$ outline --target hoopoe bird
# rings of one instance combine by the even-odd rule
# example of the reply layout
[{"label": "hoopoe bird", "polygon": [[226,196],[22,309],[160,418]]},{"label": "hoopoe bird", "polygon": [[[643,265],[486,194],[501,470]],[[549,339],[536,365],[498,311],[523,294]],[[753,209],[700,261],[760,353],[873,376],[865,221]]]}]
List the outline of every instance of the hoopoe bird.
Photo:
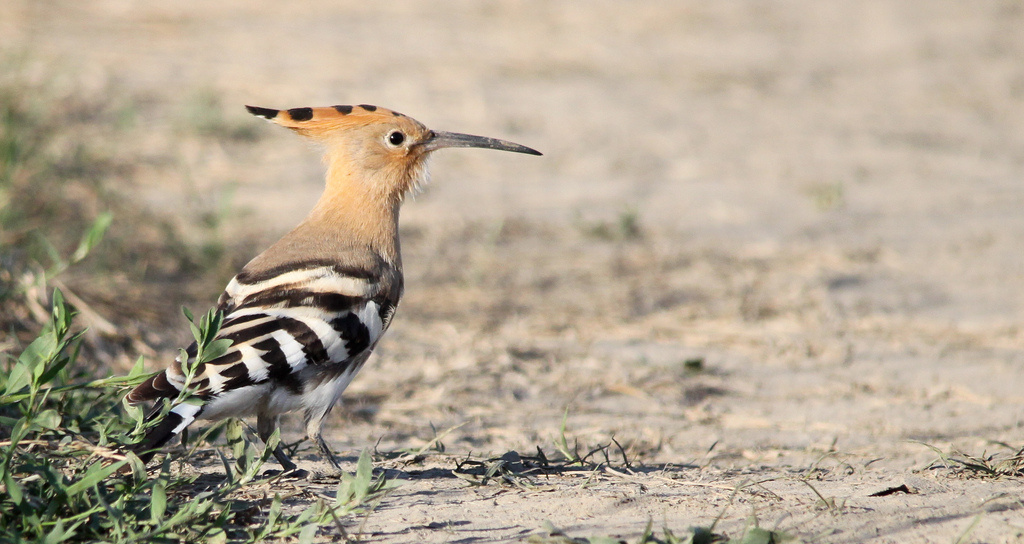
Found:
[{"label": "hoopoe bird", "polygon": [[[438,149],[454,147],[485,148],[536,155],[542,154],[525,146],[493,138],[430,130],[418,121],[397,112],[369,105],[282,109],[247,106],[249,113],[290,129],[325,146],[326,187],[309,215],[293,230],[248,263],[229,283],[216,304],[224,319],[217,337],[232,341],[225,353],[195,368],[185,400],[175,403],[132,449],[146,462],[156,451],[198,419],[211,420],[256,415],[256,432],[265,443],[278,427],[280,414],[302,410],[306,434],[337,473],[342,471],[322,435],[324,421],[343,392],[388,329],[403,294],[403,274],[398,231],[399,211],[405,196],[428,182],[427,158]],[[161,399],[181,400],[186,379],[180,358],[130,392],[126,400],[132,404]],[[287,471],[297,468],[278,446],[273,454]],[[197,350],[194,343],[186,352],[192,365]]]}]

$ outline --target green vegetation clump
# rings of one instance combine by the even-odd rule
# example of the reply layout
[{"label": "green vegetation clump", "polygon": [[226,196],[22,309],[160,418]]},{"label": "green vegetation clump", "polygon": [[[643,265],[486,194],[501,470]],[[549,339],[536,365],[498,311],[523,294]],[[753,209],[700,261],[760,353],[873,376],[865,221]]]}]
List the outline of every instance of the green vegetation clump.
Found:
[{"label": "green vegetation clump", "polygon": [[[789,534],[757,527],[756,522],[748,526],[740,537],[732,538],[713,532],[714,527],[693,527],[678,535],[664,527],[662,536],[658,538],[650,522],[641,536],[636,540],[634,544],[780,544],[785,543],[800,544],[799,540]],[[632,542],[608,536],[582,537],[570,537],[563,531],[547,523],[542,534],[533,535],[526,540],[530,544],[632,544]]]},{"label": "green vegetation clump", "polygon": [[[233,463],[224,458],[225,479],[217,484],[201,483],[199,474],[185,475],[172,469],[171,457],[151,476],[139,459],[118,446],[123,439],[142,432],[147,424],[141,409],[118,405],[125,389],[145,379],[141,360],[127,377],[91,379],[78,355],[82,333],[73,331],[73,314],[59,290],[54,292],[50,319],[39,336],[15,360],[6,362],[0,376],[0,543],[85,541],[134,542],[259,542],[297,535],[300,542],[312,542],[322,524],[339,523],[339,517],[366,509],[392,486],[382,476],[374,477],[368,451],[361,456],[355,475],[342,478],[333,500],[320,499],[297,515],[285,515],[283,498],[253,499],[245,496],[246,486],[257,478],[272,448],[260,449],[244,439],[240,423],[233,419],[220,425],[235,458]],[[202,337],[212,336],[202,325],[195,332]]]}]

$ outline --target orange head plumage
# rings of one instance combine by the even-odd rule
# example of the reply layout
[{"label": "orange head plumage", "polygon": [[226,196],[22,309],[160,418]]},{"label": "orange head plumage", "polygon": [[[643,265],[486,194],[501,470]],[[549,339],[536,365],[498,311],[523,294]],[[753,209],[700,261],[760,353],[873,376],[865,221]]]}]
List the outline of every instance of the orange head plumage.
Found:
[{"label": "orange head plumage", "polygon": [[283,110],[246,106],[250,113],[285,127],[326,146],[326,159],[330,171],[371,181],[389,200],[398,200],[427,181],[426,159],[433,150],[449,147],[477,147],[537,155],[542,155],[538,151],[518,144],[493,138],[430,130],[418,121],[395,111],[370,105],[340,105],[331,107],[308,107]]}]

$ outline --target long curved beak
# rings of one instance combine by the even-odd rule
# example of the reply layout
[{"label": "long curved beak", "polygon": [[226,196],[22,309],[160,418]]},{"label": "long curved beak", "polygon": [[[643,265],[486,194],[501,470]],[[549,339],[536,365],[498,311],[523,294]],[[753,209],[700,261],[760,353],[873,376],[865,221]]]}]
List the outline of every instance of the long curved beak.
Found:
[{"label": "long curved beak", "polygon": [[526,146],[503,140],[492,138],[451,132],[435,131],[430,139],[421,144],[424,151],[428,152],[443,148],[460,147],[485,148],[540,156],[542,153]]}]

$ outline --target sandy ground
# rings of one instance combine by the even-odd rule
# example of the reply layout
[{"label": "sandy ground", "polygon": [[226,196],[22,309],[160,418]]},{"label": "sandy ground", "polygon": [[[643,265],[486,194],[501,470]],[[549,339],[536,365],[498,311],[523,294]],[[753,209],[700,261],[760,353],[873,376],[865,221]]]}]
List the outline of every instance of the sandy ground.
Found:
[{"label": "sandy ground", "polygon": [[[143,168],[128,192],[159,210],[174,210],[199,192],[231,202],[225,231],[264,243],[296,223],[318,194],[321,173],[316,151],[276,128],[257,123],[257,140],[221,145],[184,136],[174,127],[200,97],[217,97],[227,126],[248,126],[242,104],[280,107],[369,102],[402,111],[435,128],[506,137],[545,151],[541,158],[462,150],[435,158],[433,187],[404,208],[403,227],[408,293],[391,332],[330,425],[331,441],[352,465],[357,451],[376,443],[383,452],[422,446],[438,430],[463,424],[443,439],[447,452],[416,466],[382,462],[403,484],[352,531],[373,542],[492,542],[525,539],[549,520],[572,535],[637,537],[649,520],[677,531],[722,517],[715,531],[737,537],[753,515],[762,526],[823,542],[1021,542],[1024,536],[1021,478],[991,479],[938,462],[936,451],[1009,455],[1024,440],[1024,11],[1016,1],[710,2],[680,1],[561,3],[540,1],[375,3],[319,0],[297,6],[266,2],[4,1],[0,6],[0,45],[72,67],[83,93],[112,88],[143,99],[136,114],[147,136],[130,143],[130,153],[174,155],[176,168]],[[526,489],[495,485],[472,487],[450,473],[458,458],[534,454],[539,445],[549,454],[567,408],[567,436],[585,451],[616,438],[634,465],[614,472],[554,471]],[[913,493],[872,494],[903,485]]]}]

